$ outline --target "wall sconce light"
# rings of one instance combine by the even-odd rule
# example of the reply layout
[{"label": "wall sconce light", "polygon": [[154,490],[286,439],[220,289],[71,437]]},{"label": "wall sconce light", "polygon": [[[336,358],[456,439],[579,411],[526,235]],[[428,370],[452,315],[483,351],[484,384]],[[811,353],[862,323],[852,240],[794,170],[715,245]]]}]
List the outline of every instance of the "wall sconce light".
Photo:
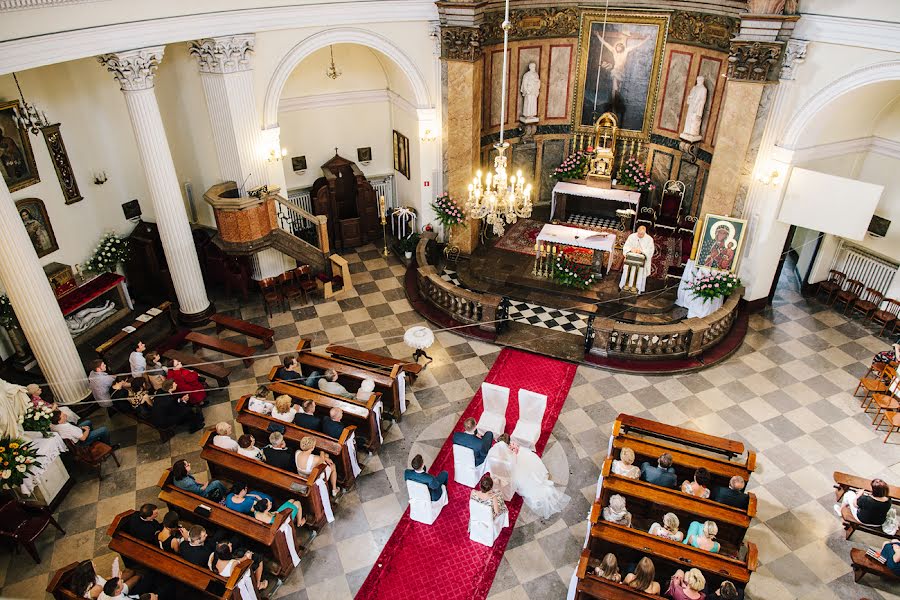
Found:
[{"label": "wall sconce light", "polygon": [[775,168],[771,168],[771,170],[767,169],[756,176],[757,181],[765,185],[776,186],[781,183],[781,174],[779,170]]},{"label": "wall sconce light", "polygon": [[425,128],[421,134],[421,141],[426,143],[433,142],[437,139],[437,136],[433,129],[429,128]]},{"label": "wall sconce light", "polygon": [[283,148],[280,149],[280,153],[277,148],[270,148],[267,158],[267,161],[271,163],[277,162],[281,160],[287,154],[287,150]]},{"label": "wall sconce light", "polygon": [[101,170],[94,173],[93,176],[93,183],[96,185],[102,185],[108,181],[108,176],[105,171]]}]

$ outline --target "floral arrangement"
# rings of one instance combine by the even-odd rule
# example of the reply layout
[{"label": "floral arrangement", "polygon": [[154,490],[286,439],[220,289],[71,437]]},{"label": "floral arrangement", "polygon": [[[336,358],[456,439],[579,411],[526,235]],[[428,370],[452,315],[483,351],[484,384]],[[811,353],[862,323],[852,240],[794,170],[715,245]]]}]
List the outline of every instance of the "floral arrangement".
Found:
[{"label": "floral arrangement", "polygon": [[19,486],[34,469],[40,468],[41,464],[38,460],[38,455],[31,443],[17,438],[3,438],[0,442],[0,476],[0,483],[5,487]]},{"label": "floral arrangement", "polygon": [[740,279],[730,273],[721,272],[717,272],[697,278],[687,286],[693,291],[694,297],[699,298],[703,298],[704,302],[721,297],[726,297],[732,294],[736,288],[741,285]]},{"label": "floral arrangement", "polygon": [[54,411],[47,405],[42,403],[38,404],[31,403],[27,407],[21,419],[21,425],[25,431],[41,432],[47,438],[50,434],[51,418]]},{"label": "floral arrangement", "polygon": [[618,184],[636,188],[643,191],[651,191],[656,188],[651,182],[649,174],[638,160],[631,156],[622,166]]},{"label": "floral arrangement", "polygon": [[0,326],[9,329],[19,327],[19,322],[14,312],[9,299],[7,295],[0,295]]},{"label": "floral arrangement", "polygon": [[453,198],[446,191],[443,194],[439,195],[431,205],[432,209],[435,211],[437,220],[446,227],[465,223],[465,212]]},{"label": "floral arrangement", "polygon": [[565,158],[561,164],[553,171],[552,176],[555,180],[574,179],[583,179],[587,174],[593,149],[589,147],[585,151],[579,150]]},{"label": "floral arrangement", "polygon": [[103,236],[95,249],[93,256],[83,264],[83,270],[98,273],[110,272],[114,271],[119,263],[124,261],[127,256],[128,246],[126,240],[117,236],[114,232],[109,232]]},{"label": "floral arrangement", "polygon": [[552,279],[556,282],[560,284],[578,289],[586,289],[597,280],[597,275],[593,272],[591,264],[579,264],[563,252],[558,254],[552,270]]}]

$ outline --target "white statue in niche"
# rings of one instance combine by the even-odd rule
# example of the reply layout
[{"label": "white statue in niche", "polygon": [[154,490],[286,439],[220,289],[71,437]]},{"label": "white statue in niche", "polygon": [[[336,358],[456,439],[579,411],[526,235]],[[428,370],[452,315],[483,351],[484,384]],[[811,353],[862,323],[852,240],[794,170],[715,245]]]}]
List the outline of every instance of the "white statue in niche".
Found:
[{"label": "white statue in niche", "polygon": [[684,129],[680,136],[681,138],[691,142],[699,141],[702,137],[700,131],[708,92],[705,83],[705,78],[702,76],[697,76],[696,85],[692,88],[688,96],[687,107]]},{"label": "white statue in niche", "polygon": [[520,121],[524,123],[535,123],[539,121],[537,114],[537,101],[540,90],[540,77],[536,70],[537,64],[531,61],[528,67],[528,71],[524,74],[521,84],[520,92],[523,97],[523,106]]}]

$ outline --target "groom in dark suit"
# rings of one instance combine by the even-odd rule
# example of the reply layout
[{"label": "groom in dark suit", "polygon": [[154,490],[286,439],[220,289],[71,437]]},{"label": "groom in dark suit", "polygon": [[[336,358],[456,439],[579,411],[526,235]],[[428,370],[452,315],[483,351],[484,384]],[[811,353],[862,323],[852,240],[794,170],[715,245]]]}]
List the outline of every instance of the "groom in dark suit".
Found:
[{"label": "groom in dark suit", "polygon": [[417,454],[411,461],[411,469],[404,470],[404,479],[424,484],[428,487],[432,501],[440,500],[444,487],[448,483],[449,475],[447,471],[442,471],[436,476],[427,473],[422,456]]},{"label": "groom in dark suit", "polygon": [[478,435],[476,429],[476,419],[469,417],[464,422],[464,432],[455,432],[453,435],[453,444],[463,446],[472,449],[475,456],[475,466],[480,466],[484,461],[493,443],[493,432],[486,432],[483,437]]}]

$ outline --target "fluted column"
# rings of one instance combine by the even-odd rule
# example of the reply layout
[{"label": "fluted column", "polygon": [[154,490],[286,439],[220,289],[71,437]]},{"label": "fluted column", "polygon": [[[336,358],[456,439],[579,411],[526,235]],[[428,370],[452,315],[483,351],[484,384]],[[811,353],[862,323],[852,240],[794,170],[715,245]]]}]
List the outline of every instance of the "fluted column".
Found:
[{"label": "fluted column", "polygon": [[5,182],[0,179],[0,276],[16,315],[44,376],[50,384],[55,398],[62,403],[74,403],[85,399],[89,393],[84,368],[59,306],[27,233]]},{"label": "fluted column", "polygon": [[154,89],[154,77],[164,53],[164,46],[159,46],[103,55],[98,59],[116,78],[124,95],[155,212],[162,244],[175,290],[182,319],[189,323],[202,321],[215,310],[208,299],[189,223]]}]

